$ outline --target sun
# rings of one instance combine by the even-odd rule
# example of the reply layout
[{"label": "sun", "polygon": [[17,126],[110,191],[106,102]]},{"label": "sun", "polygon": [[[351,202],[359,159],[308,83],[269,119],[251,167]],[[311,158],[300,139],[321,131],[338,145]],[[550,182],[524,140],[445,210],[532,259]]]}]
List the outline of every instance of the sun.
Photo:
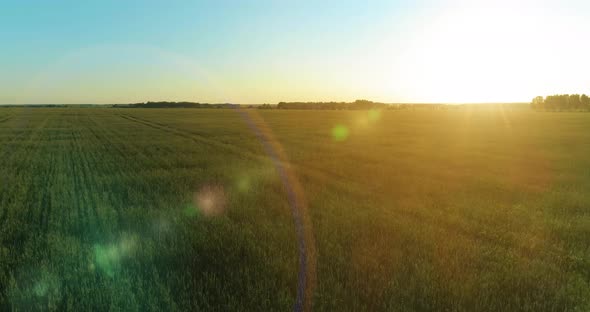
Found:
[{"label": "sun", "polygon": [[[401,51],[400,56],[394,59],[384,58],[378,62],[385,64],[390,63],[391,72],[388,84],[390,92],[400,93],[416,102],[442,102],[453,103],[486,102],[528,102],[533,96],[554,92],[580,93],[590,84],[590,80],[580,67],[589,67],[582,54],[590,51],[590,44],[582,40],[585,23],[574,16],[556,14],[545,8],[520,6],[504,2],[499,5],[481,2],[476,6],[465,4],[450,6],[430,17],[419,21],[422,25],[419,30],[408,34],[408,40],[396,46]],[[576,48],[569,50],[549,42],[575,42]],[[548,20],[556,21],[549,24]]]}]

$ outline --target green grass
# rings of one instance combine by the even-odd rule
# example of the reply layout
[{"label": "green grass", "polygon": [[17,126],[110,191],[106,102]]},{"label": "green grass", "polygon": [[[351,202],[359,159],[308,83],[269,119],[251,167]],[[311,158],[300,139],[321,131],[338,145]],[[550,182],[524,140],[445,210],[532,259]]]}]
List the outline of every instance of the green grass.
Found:
[{"label": "green grass", "polygon": [[[317,273],[313,296],[313,310],[466,311],[590,311],[590,114],[465,109],[450,111],[252,111],[264,120],[284,152],[303,189],[317,253]],[[286,190],[264,146],[237,111],[196,109],[10,109],[0,109],[0,310],[119,310],[138,311],[201,310],[291,310],[295,302],[298,268],[297,238]],[[215,202],[215,213],[202,213],[206,208],[208,199]]]}]

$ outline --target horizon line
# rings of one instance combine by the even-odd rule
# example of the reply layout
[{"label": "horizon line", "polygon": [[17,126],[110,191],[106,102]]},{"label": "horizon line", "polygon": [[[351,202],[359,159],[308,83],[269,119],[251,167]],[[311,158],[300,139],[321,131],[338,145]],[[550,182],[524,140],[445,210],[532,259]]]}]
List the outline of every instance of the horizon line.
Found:
[{"label": "horizon line", "polygon": [[[354,101],[350,102],[342,101],[282,101],[275,103],[270,103],[266,102],[262,103],[243,103],[221,102],[205,102],[183,101],[147,101],[145,102],[113,103],[0,103],[0,106],[17,106],[40,105],[60,105],[64,106],[71,105],[88,105],[97,106],[120,105],[155,103],[190,103],[199,104],[222,105],[228,104],[237,105],[277,105],[280,103],[354,103]],[[377,104],[396,105],[463,105],[476,104],[480,105],[503,104],[530,104],[530,102],[511,101],[503,102],[428,102],[386,102],[370,101]]]}]

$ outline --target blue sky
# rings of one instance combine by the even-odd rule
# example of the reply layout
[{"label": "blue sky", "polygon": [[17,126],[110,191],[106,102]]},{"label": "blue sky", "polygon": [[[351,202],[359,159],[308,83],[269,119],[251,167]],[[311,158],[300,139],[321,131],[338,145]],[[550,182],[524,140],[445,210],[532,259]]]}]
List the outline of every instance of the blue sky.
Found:
[{"label": "blue sky", "polygon": [[[588,5],[581,1],[432,1],[112,1],[0,1],[0,103],[122,103],[155,100],[182,100],[208,102],[273,103],[280,101],[306,101],[351,100],[362,98],[391,102],[527,100],[538,92],[590,92],[590,81],[581,74],[571,78],[577,63],[576,71],[586,70],[588,45],[580,42],[577,52],[567,54],[555,48],[530,58],[531,48],[537,41],[576,38],[582,41],[590,29]],[[538,66],[543,66],[553,78],[543,78]],[[550,16],[555,18],[551,28],[544,20]],[[554,79],[564,73],[572,80]],[[524,83],[521,89],[515,89],[515,83]]]}]

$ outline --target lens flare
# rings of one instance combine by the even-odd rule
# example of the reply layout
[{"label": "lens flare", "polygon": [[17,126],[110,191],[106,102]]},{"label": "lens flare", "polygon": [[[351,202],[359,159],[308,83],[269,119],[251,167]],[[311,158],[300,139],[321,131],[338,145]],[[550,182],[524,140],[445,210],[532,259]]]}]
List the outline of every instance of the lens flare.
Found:
[{"label": "lens flare", "polygon": [[247,123],[249,127],[256,135],[260,140],[264,146],[265,152],[272,162],[274,167],[278,172],[282,182],[287,190],[287,197],[292,211],[298,244],[299,264],[296,299],[293,311],[311,311],[312,305],[313,290],[316,283],[316,256],[315,241],[310,217],[307,211],[307,201],[304,195],[303,188],[296,174],[294,169],[290,164],[289,160],[279,141],[275,137],[272,131],[263,118],[253,110],[237,109]]},{"label": "lens flare", "polygon": [[45,271],[43,271],[40,280],[38,280],[33,288],[33,293],[38,297],[46,297],[50,296],[55,298],[59,296],[59,281],[56,276]]},{"label": "lens flare", "polygon": [[[5,284],[0,286],[7,287],[6,297],[0,295],[0,301],[8,299],[11,307],[8,310],[23,311],[39,310],[39,307],[43,307],[47,310],[55,311],[62,297],[62,288],[63,284],[57,273],[46,267],[46,264],[40,264],[41,268],[36,268],[28,270],[23,270],[11,276],[9,281]],[[5,306],[3,306],[2,311],[7,310]]]},{"label": "lens flare", "polygon": [[183,210],[183,212],[185,216],[190,218],[198,216],[199,210],[192,202],[190,203],[188,203]]},{"label": "lens flare", "polygon": [[343,141],[347,139],[349,135],[349,130],[346,126],[342,125],[336,125],[332,130],[332,136],[335,141],[339,142]]},{"label": "lens flare", "polygon": [[111,278],[115,276],[116,272],[120,269],[122,260],[131,256],[137,245],[137,236],[124,236],[118,243],[109,245],[102,245],[98,244],[94,246],[95,265],[91,268],[97,267],[105,274]]},{"label": "lens flare", "polygon": [[227,202],[226,197],[225,191],[223,187],[219,185],[204,185],[193,197],[193,203],[196,207],[204,216],[209,217],[217,216],[222,215],[225,211]]},{"label": "lens flare", "polygon": [[370,122],[374,122],[378,121],[381,117],[381,111],[376,109],[372,109],[367,112],[368,117],[368,121]]},{"label": "lens flare", "polygon": [[251,186],[251,178],[248,176],[242,176],[238,179],[237,184],[237,189],[241,192],[246,192],[250,190]]}]

